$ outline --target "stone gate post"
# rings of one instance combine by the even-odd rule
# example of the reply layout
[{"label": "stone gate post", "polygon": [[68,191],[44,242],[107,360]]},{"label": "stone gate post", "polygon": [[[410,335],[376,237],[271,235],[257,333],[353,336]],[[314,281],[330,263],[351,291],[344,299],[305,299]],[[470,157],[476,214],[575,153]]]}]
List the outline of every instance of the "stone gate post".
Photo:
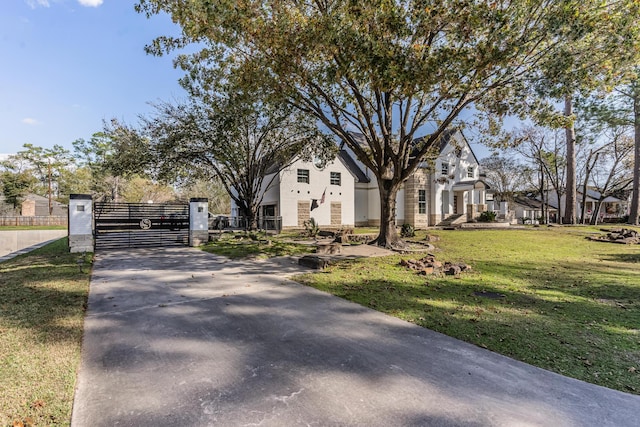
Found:
[{"label": "stone gate post", "polygon": [[92,196],[84,194],[70,194],[68,214],[68,239],[69,251],[73,253],[82,252],[94,252],[93,217],[93,209]]},{"label": "stone gate post", "polygon": [[206,243],[209,237],[208,230],[208,198],[191,198],[189,205],[190,220],[189,229],[189,247],[197,246]]}]

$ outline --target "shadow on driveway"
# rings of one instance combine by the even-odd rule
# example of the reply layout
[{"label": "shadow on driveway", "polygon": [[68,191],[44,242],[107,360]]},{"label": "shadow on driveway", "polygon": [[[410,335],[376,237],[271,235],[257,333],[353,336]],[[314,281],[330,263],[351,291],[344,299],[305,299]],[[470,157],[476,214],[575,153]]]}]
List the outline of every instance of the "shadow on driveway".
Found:
[{"label": "shadow on driveway", "polygon": [[288,275],[302,271],[295,262],[287,258],[271,261],[234,261],[193,249],[179,248],[106,252],[97,255],[92,278],[82,357],[72,421],[72,426],[157,426],[260,425],[465,426],[626,426],[637,425],[640,398],[568,378],[527,365],[287,280]]}]

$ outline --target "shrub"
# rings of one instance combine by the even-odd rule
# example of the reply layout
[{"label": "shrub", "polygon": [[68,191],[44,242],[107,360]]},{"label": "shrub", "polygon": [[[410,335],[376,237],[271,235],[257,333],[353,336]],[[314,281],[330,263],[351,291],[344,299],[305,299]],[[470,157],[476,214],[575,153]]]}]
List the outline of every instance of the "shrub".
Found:
[{"label": "shrub", "polygon": [[415,230],[413,226],[409,224],[406,223],[402,225],[401,230],[401,237],[405,238],[410,237],[414,237],[415,235]]},{"label": "shrub", "polygon": [[314,237],[315,239],[319,233],[320,229],[315,219],[313,217],[308,220],[304,221],[303,225],[305,229],[305,234],[309,237]]},{"label": "shrub", "polygon": [[496,212],[492,211],[485,211],[480,214],[480,215],[478,219],[480,222],[495,222],[496,218]]}]

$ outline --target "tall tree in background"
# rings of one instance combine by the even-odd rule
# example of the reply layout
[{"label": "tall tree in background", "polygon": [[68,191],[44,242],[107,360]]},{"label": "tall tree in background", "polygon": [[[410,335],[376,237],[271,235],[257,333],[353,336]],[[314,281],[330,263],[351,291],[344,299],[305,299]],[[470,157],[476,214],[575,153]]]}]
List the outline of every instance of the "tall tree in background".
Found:
[{"label": "tall tree in background", "polygon": [[624,70],[638,60],[640,51],[639,12],[640,4],[634,1],[616,1],[586,2],[563,1],[558,3],[560,7],[556,22],[558,40],[564,40],[555,55],[542,62],[539,78],[533,80],[535,88],[540,95],[560,100],[564,105],[563,120],[558,121],[557,117],[551,119],[546,113],[533,115],[544,124],[562,125],[565,129],[566,151],[566,199],[563,223],[574,224],[577,218],[576,139],[574,103],[576,96],[589,94],[596,90],[602,90],[611,87],[613,83]]},{"label": "tall tree in background", "polygon": [[9,156],[3,163],[5,167],[19,173],[25,172],[31,174],[36,180],[29,186],[29,191],[42,196],[48,197],[49,201],[49,213],[52,213],[52,203],[54,200],[62,202],[67,201],[68,194],[63,191],[70,185],[67,181],[74,178],[67,172],[73,167],[74,163],[71,153],[60,145],[55,145],[51,148],[45,148],[29,144],[23,144],[24,149],[13,155]]},{"label": "tall tree in background", "polygon": [[631,202],[628,223],[634,225],[639,225],[640,217],[640,66],[636,66],[630,70],[628,74],[622,78],[620,84],[607,96],[593,97],[589,99],[585,109],[591,117],[593,121],[603,126],[615,127],[620,126],[628,128],[633,134],[634,146],[633,151],[631,197]]},{"label": "tall tree in background", "polygon": [[493,154],[492,156],[482,159],[480,162],[481,171],[486,175],[486,181],[494,192],[494,195],[501,201],[505,201],[512,205],[515,195],[519,191],[523,191],[530,187],[532,180],[532,171],[528,166],[524,165],[514,156]]},{"label": "tall tree in background", "polygon": [[[405,1],[383,0],[362,1],[340,0],[301,2],[292,0],[231,2],[210,1],[140,0],[136,8],[149,16],[165,12],[183,29],[180,37],[159,37],[147,48],[150,53],[161,55],[195,42],[199,52],[179,56],[176,63],[188,73],[181,82],[192,94],[221,89],[220,83],[234,77],[241,85],[258,87],[273,98],[281,98],[320,122],[326,130],[338,136],[376,177],[380,195],[381,225],[375,244],[388,247],[401,245],[395,226],[397,192],[426,156],[435,150],[444,131],[459,123],[460,113],[470,106],[499,116],[533,107],[517,102],[525,99],[529,79],[543,63],[558,55],[565,40],[575,41],[599,29],[582,23],[595,20],[592,13],[602,2],[543,1],[491,2],[462,1],[448,2],[423,0]],[[575,25],[567,30],[558,19],[570,19]],[[431,132],[417,144],[416,137],[424,128]],[[626,12],[638,17],[637,8]],[[567,60],[572,53],[566,48]]]},{"label": "tall tree in background", "polygon": [[7,204],[11,205],[14,211],[18,209],[27,194],[37,181],[35,177],[31,173],[24,171],[21,172],[17,171],[5,170],[0,173],[0,188]]},{"label": "tall tree in background", "polygon": [[209,206],[209,211],[215,214],[230,214],[231,210],[230,203],[230,197],[221,183],[218,178],[210,179],[205,179],[192,176],[191,178],[181,183],[178,190],[181,198],[186,201],[193,197],[207,197]]},{"label": "tall tree in background", "polygon": [[[606,142],[597,149],[597,160],[594,164],[589,176],[593,189],[599,193],[595,208],[591,214],[590,224],[596,225],[600,214],[601,206],[605,199],[610,196],[622,197],[623,192],[632,185],[632,180],[629,173],[632,162],[631,157],[634,147],[633,141],[625,131],[625,130],[618,127],[610,130],[605,136]],[[584,193],[589,189],[585,180]]]},{"label": "tall tree in background", "polygon": [[[563,196],[566,185],[566,144],[559,131],[541,127],[525,127],[517,131],[512,144],[517,152],[534,165],[539,172],[539,192],[544,208],[544,221],[549,223],[549,204],[555,204],[558,211],[557,221],[561,223],[563,208],[560,202]],[[550,197],[551,189],[556,197]]]},{"label": "tall tree in background", "polygon": [[114,141],[108,133],[104,132],[95,132],[89,140],[79,139],[72,142],[76,156],[80,165],[89,169],[92,181],[90,190],[98,199],[118,202],[124,181],[122,177],[114,174],[111,167],[114,162],[113,159],[115,152]]}]

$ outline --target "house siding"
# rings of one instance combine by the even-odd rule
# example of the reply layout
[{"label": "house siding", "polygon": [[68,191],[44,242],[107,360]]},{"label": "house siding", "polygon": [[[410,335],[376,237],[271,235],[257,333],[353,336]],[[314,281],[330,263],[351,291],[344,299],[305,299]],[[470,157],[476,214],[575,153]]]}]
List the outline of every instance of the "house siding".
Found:
[{"label": "house siding", "polygon": [[[320,170],[311,162],[297,161],[276,176],[271,187],[265,193],[263,205],[275,205],[275,209],[282,217],[282,228],[299,228],[305,220],[313,217],[320,226],[330,227],[351,226],[380,226],[380,198],[378,184],[372,172],[357,160],[350,149],[343,147],[344,151],[340,156]],[[460,132],[451,134],[447,132],[438,158],[429,164],[425,163],[415,171],[398,192],[396,200],[396,225],[407,223],[420,228],[436,225],[455,212],[460,215],[469,214],[473,215],[486,209],[486,195],[484,183],[477,181],[479,176],[477,159]],[[426,213],[420,213],[419,190],[425,190]],[[297,182],[298,169],[308,170],[308,182]],[[340,185],[331,185],[331,172],[340,172]],[[309,211],[313,199],[318,200],[318,207]],[[444,162],[448,165],[446,174],[442,175]],[[362,172],[355,170],[353,164],[361,168]],[[324,203],[319,203],[324,192]],[[353,159],[345,159],[346,153]]]},{"label": "house siding", "polygon": [[[320,226],[346,226],[353,227],[355,223],[355,181],[353,176],[340,160],[336,158],[321,169],[317,168],[313,163],[298,160],[280,173],[277,186],[279,198],[278,203],[278,212],[282,214],[283,228],[299,228],[301,224],[300,219],[303,215],[306,219],[313,217]],[[309,170],[309,183],[297,183],[297,169],[304,169]],[[330,177],[332,171],[340,173],[340,185],[332,185]],[[332,214],[331,203],[339,203],[341,207],[339,219]],[[310,211],[312,198],[317,200],[318,207]],[[301,213],[302,206],[306,206],[307,211],[306,215]],[[324,192],[325,198],[324,203],[320,203]],[[297,212],[296,216],[289,214],[293,212]]]},{"label": "house siding", "polygon": [[[407,223],[411,225],[415,228],[423,228],[429,226],[429,174],[425,169],[420,168],[405,182],[404,191],[404,223]],[[419,190],[426,190],[426,198],[425,202],[426,206],[426,211],[422,214],[419,213]]]}]

